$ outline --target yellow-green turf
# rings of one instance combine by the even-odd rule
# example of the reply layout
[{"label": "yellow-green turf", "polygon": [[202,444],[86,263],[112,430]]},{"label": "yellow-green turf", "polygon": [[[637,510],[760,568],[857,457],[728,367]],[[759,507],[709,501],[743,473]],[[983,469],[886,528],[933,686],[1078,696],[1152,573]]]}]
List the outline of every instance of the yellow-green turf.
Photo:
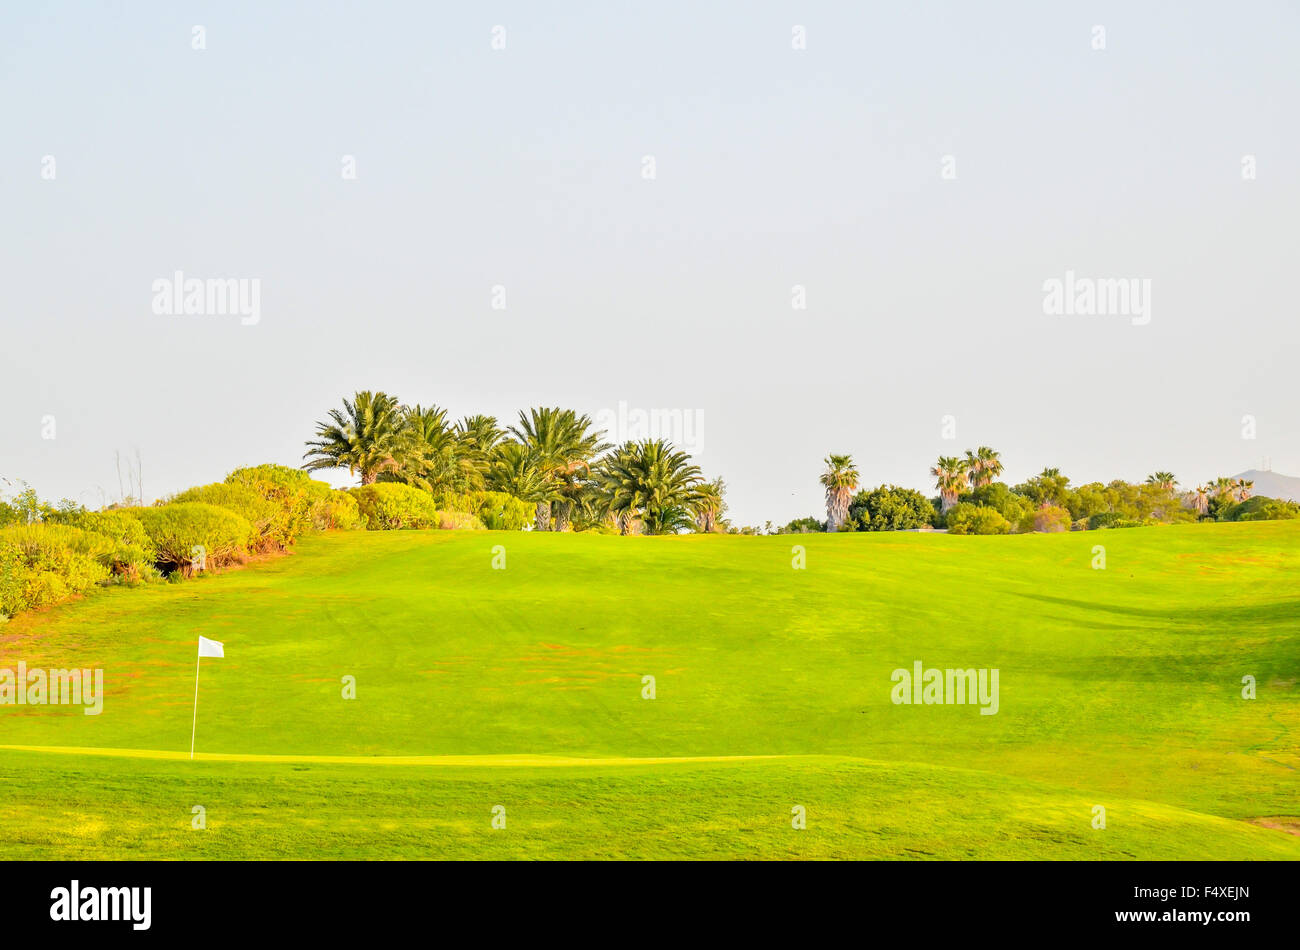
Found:
[{"label": "yellow-green turf", "polygon": [[[103,715],[66,707],[0,706],[0,835],[6,858],[711,858],[1300,858],[1300,743],[1300,522],[1267,522],[998,537],[911,534],[629,538],[484,532],[353,532],[306,537],[292,555],[182,584],[111,590],[0,625],[0,667],[104,668]],[[924,666],[1000,669],[1000,712],[987,717],[972,705],[894,705],[892,670]],[[196,761],[188,761],[197,636],[223,640],[227,657],[202,661]],[[806,547],[806,569],[792,569],[792,545]],[[191,830],[193,806],[204,806],[207,829]],[[642,676],[655,676],[656,699],[642,699]],[[1241,697],[1245,675],[1256,678],[1257,699]],[[355,676],[356,699],[343,699],[342,677]],[[1095,570],[1093,545],[1105,545],[1106,570]],[[807,829],[792,828],[793,807],[806,809]],[[505,546],[506,570],[493,569],[495,545]],[[495,805],[505,806],[506,828],[492,829]],[[1096,805],[1105,807],[1106,829],[1093,828]]]}]

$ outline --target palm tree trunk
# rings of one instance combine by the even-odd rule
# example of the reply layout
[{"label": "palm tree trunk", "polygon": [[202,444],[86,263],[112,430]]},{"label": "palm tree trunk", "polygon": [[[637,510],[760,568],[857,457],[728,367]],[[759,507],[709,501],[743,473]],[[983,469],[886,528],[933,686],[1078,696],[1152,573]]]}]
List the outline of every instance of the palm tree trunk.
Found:
[{"label": "palm tree trunk", "polygon": [[537,501],[535,511],[535,531],[549,531],[551,515],[551,503],[548,501]]},{"label": "palm tree trunk", "polygon": [[361,484],[364,486],[374,484],[377,478],[377,472],[372,470],[370,471],[363,470],[361,473]]},{"label": "palm tree trunk", "polygon": [[573,503],[570,501],[563,501],[558,503],[556,510],[555,527],[555,531],[559,532],[566,531],[569,526]]}]

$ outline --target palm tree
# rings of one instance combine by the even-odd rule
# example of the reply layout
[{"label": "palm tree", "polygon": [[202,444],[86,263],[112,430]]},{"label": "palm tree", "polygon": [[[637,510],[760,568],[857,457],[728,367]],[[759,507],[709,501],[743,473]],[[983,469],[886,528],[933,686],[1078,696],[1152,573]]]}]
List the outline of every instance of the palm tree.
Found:
[{"label": "palm tree", "polygon": [[970,476],[973,489],[983,487],[991,483],[1003,470],[1003,464],[1000,460],[1000,453],[987,446],[981,446],[974,452],[967,450],[965,464],[966,469]]},{"label": "palm tree", "polygon": [[436,494],[448,491],[463,491],[475,487],[478,472],[470,458],[462,452],[460,440],[455,430],[447,424],[446,411],[436,406],[424,407],[417,405],[402,410],[397,457],[399,467],[380,476],[380,480],[401,482]]},{"label": "palm tree", "polygon": [[1227,477],[1217,477],[1212,484],[1215,498],[1222,498],[1226,496],[1231,500],[1237,500],[1238,484],[1234,479]]},{"label": "palm tree", "polygon": [[1244,502],[1249,499],[1253,493],[1253,480],[1239,479],[1236,482],[1239,499]]},{"label": "palm tree", "polygon": [[622,535],[640,534],[641,512],[645,502],[644,487],[638,479],[636,469],[636,444],[629,441],[617,447],[601,461],[596,471],[597,508],[617,526]]},{"label": "palm tree", "polygon": [[399,469],[401,418],[397,399],[382,392],[361,391],[355,394],[353,401],[343,400],[344,411],[330,410],[328,422],[317,423],[317,439],[306,442],[309,450],[302,458],[310,460],[302,467],[308,471],[346,467],[351,475],[360,474],[362,486],[374,483],[381,472]]},{"label": "palm tree", "polygon": [[528,447],[516,442],[505,442],[496,447],[487,472],[487,483],[491,489],[507,493],[526,502],[540,502],[548,499],[552,488],[537,464],[537,460]]},{"label": "palm tree", "polygon": [[849,507],[853,493],[858,488],[859,472],[854,466],[850,455],[831,454],[824,461],[827,470],[819,477],[819,481],[825,488],[827,512],[826,531],[835,533],[847,520]]},{"label": "palm tree", "polygon": [[723,497],[725,490],[725,484],[721,478],[717,478],[712,481],[701,484],[696,490],[693,506],[695,512],[697,529],[702,533],[711,533],[718,529],[720,518],[726,506]]},{"label": "palm tree", "polygon": [[601,436],[588,416],[555,407],[534,409],[519,413],[519,425],[510,427],[509,432],[520,443],[527,446],[533,452],[538,468],[553,487],[547,498],[536,502],[535,530],[544,531],[550,528],[552,501],[560,501],[556,530],[566,530],[576,496],[581,494],[581,482],[590,471],[591,461],[609,446],[599,441]]},{"label": "palm tree", "polygon": [[1208,510],[1209,495],[1211,488],[1205,485],[1201,485],[1197,487],[1192,495],[1192,503],[1200,517],[1207,514]]},{"label": "palm tree", "polygon": [[941,514],[947,513],[956,503],[961,492],[967,485],[966,461],[956,457],[940,457],[930,471],[930,475],[936,478],[936,484],[941,496]]},{"label": "palm tree", "polygon": [[1146,483],[1158,486],[1164,491],[1171,492],[1175,489],[1177,482],[1176,478],[1173,473],[1165,471],[1157,471],[1147,477]]},{"label": "palm tree", "polygon": [[480,414],[466,417],[456,424],[455,431],[459,443],[458,450],[459,454],[467,459],[474,473],[473,488],[483,488],[496,448],[506,433],[499,427],[495,417]]},{"label": "palm tree", "polygon": [[602,509],[614,516],[622,534],[634,534],[641,530],[648,534],[675,533],[690,526],[702,483],[700,468],[692,463],[689,456],[663,439],[626,442],[604,459],[598,469],[595,481]]}]

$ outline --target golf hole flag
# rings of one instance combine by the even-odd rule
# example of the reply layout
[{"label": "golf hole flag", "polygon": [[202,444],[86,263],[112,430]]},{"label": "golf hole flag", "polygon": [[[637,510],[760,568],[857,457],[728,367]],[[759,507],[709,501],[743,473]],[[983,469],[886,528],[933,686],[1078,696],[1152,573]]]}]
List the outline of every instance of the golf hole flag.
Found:
[{"label": "golf hole flag", "polygon": [[201,659],[205,657],[224,658],[224,643],[200,636],[198,644],[198,658],[196,662],[196,680],[194,706],[194,712],[192,724],[191,759],[194,757],[194,748],[197,718],[197,706],[199,679],[199,672],[201,665]]}]

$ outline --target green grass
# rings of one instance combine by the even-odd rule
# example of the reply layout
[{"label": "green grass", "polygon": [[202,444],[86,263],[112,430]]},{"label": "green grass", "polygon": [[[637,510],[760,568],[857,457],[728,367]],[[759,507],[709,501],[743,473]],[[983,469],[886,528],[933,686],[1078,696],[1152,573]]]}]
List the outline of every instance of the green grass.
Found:
[{"label": "green grass", "polygon": [[[0,747],[0,762],[0,834],[10,858],[479,857],[1300,858],[1300,837],[1249,821],[1298,814],[1300,752],[1300,523],[1274,522],[987,538],[913,534],[639,538],[460,532],[346,533],[307,538],[294,555],[184,584],[111,591],[0,626],[0,667],[104,667],[107,693],[102,716],[59,707],[0,707]],[[977,707],[892,705],[890,672],[919,660],[929,667],[1000,668],[1000,712],[982,717]],[[227,658],[203,661],[196,762],[188,757],[198,635],[225,641]],[[190,831],[192,805],[207,808],[208,829]],[[807,569],[791,569],[791,545],[807,547]],[[1106,545],[1107,570],[1092,570],[1093,544]],[[1244,674],[1257,678],[1258,699],[1240,698]],[[641,699],[642,675],[656,676],[657,699]],[[492,570],[493,545],[506,546],[508,569]],[[793,805],[807,808],[807,830],[791,829]],[[507,829],[491,829],[491,808],[506,806]],[[341,698],[342,676],[356,676],[357,699]],[[1106,807],[1107,829],[1092,829],[1092,806]]]}]

